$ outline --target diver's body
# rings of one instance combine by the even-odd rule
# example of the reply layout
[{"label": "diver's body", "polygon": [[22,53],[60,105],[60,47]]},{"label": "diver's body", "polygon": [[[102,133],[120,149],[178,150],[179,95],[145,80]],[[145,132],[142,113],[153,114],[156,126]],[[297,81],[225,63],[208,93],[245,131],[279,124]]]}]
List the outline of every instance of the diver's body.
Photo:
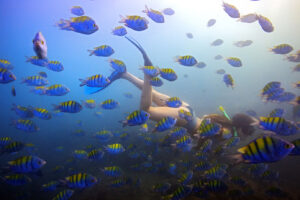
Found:
[{"label": "diver's body", "polygon": [[[180,126],[186,128],[190,134],[195,134],[201,123],[204,118],[210,118],[212,122],[218,123],[224,128],[233,129],[233,124],[235,124],[234,127],[240,125],[226,118],[225,116],[217,114],[213,114],[205,116],[202,118],[197,117],[194,112],[189,105],[189,104],[183,101],[182,106],[178,108],[168,107],[165,102],[170,98],[169,96],[161,93],[153,89],[150,83],[151,77],[144,73],[144,81],[138,78],[132,74],[128,72],[119,73],[115,70],[109,78],[112,82],[117,79],[122,78],[129,81],[142,91],[140,103],[140,109],[145,111],[150,114],[150,119],[155,121],[159,121],[163,118],[169,116],[177,119],[176,126]],[[144,59],[144,66],[154,66],[144,50],[139,44],[139,43],[127,37],[125,38],[135,45],[142,54]],[[179,117],[179,110],[182,109],[191,113],[192,113],[192,120],[188,121]],[[243,117],[253,122],[249,116],[244,115],[237,118],[243,121]],[[247,130],[250,126],[250,122],[244,126],[243,124],[243,129]],[[152,106],[153,102],[156,106]],[[241,130],[239,127],[237,129]]]}]

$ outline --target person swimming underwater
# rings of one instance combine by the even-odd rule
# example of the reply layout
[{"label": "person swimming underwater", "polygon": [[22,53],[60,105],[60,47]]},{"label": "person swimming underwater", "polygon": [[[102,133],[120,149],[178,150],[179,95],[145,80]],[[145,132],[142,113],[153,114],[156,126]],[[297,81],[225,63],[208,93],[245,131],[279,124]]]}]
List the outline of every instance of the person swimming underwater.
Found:
[{"label": "person swimming underwater", "polygon": [[[171,117],[177,119],[176,126],[185,127],[191,135],[196,134],[202,121],[209,118],[211,122],[220,124],[222,127],[222,129],[227,128],[234,132],[234,129],[241,133],[241,135],[248,135],[253,134],[254,130],[251,125],[255,122],[255,119],[247,115],[243,114],[237,114],[231,119],[227,116],[218,114],[214,114],[206,115],[201,118],[197,117],[195,113],[188,103],[183,101],[181,106],[177,108],[169,107],[166,105],[166,101],[171,97],[161,93],[153,89],[150,83],[151,77],[144,72],[144,81],[138,78],[125,70],[124,72],[120,72],[116,70],[107,78],[111,81],[104,87],[100,88],[93,93],[97,92],[105,88],[109,85],[116,80],[121,78],[126,80],[130,82],[142,91],[140,103],[140,109],[145,111],[150,114],[150,119],[158,122],[165,117]],[[125,36],[125,38],[135,46],[141,53],[143,57],[144,61],[144,66],[154,66],[145,51],[139,43],[131,38]],[[192,119],[188,121],[184,119],[179,116],[179,111],[182,110],[192,113]],[[152,106],[153,102],[156,106]],[[220,135],[223,133],[220,131]]]}]

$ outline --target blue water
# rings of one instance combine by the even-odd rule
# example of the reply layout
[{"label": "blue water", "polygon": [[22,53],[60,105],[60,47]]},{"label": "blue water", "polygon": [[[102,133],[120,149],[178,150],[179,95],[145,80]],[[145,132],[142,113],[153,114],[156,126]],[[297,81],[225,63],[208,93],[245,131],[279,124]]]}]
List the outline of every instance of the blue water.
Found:
[{"label": "blue water", "polygon": [[[30,0],[24,1],[12,0],[8,1],[0,0],[0,19],[1,34],[0,59],[7,59],[12,63],[17,80],[10,83],[0,85],[1,102],[0,107],[0,137],[9,136],[14,140],[35,144],[36,150],[32,153],[46,160],[47,164],[42,168],[43,177],[32,176],[32,182],[24,186],[14,187],[1,182],[0,189],[1,199],[52,199],[62,188],[54,192],[41,192],[41,185],[53,180],[59,180],[72,174],[72,170],[89,173],[102,180],[96,185],[84,190],[76,190],[71,199],[159,199],[162,195],[151,191],[152,185],[166,181],[172,182],[172,189],[176,187],[176,178],[168,176],[164,167],[156,173],[144,171],[136,172],[127,166],[146,162],[142,159],[136,160],[130,159],[126,153],[115,156],[106,155],[102,161],[75,160],[70,163],[67,159],[72,159],[72,152],[76,149],[81,149],[90,144],[100,147],[107,145],[99,142],[93,136],[95,132],[104,129],[116,132],[129,132],[129,140],[122,141],[117,136],[107,143],[121,142],[125,147],[130,144],[138,144],[138,151],[153,155],[153,161],[163,161],[167,165],[172,161],[177,163],[181,159],[189,159],[195,161],[193,155],[196,151],[175,153],[170,146],[167,150],[162,148],[155,154],[156,145],[146,146],[138,137],[140,127],[123,128],[119,121],[124,120],[129,113],[139,108],[141,91],[126,80],[118,80],[102,91],[91,95],[86,94],[78,79],[98,74],[109,76],[112,70],[106,57],[90,56],[87,50],[105,44],[110,45],[116,52],[110,57],[125,61],[127,71],[143,79],[142,67],[144,62],[139,51],[123,37],[114,36],[110,33],[114,27],[120,25],[120,15],[140,15],[148,19],[149,25],[147,30],[139,32],[127,28],[128,34],[138,41],[143,46],[154,65],[163,68],[171,67],[176,71],[178,78],[174,83],[164,80],[164,85],[156,90],[171,96],[177,96],[189,103],[199,117],[213,113],[219,113],[218,106],[223,105],[231,116],[237,113],[244,113],[250,109],[255,110],[258,116],[266,116],[275,108],[282,108],[286,111],[284,117],[290,120],[299,121],[299,117],[294,119],[292,113],[293,106],[288,103],[266,103],[261,100],[260,91],[269,81],[280,81],[282,88],[299,96],[299,89],[292,87],[292,83],[299,81],[299,72],[291,72],[296,63],[285,61],[285,56],[274,54],[268,50],[277,44],[286,43],[292,45],[294,49],[293,53],[300,49],[300,28],[299,14],[300,2],[296,0],[283,1],[279,0],[243,1],[231,0],[226,2],[238,7],[241,14],[258,13],[268,17],[276,29],[271,33],[264,32],[257,23],[249,24],[237,22],[223,11],[222,1],[172,0],[144,0],[140,1],[126,0],[73,0],[69,1],[51,0],[46,1]],[[41,107],[53,112],[53,105],[69,100],[81,101],[93,98],[97,103],[97,108],[92,110],[85,108],[79,113],[73,114],[66,113],[48,120],[33,119],[41,130],[35,133],[27,133],[16,129],[10,122],[18,117],[11,109],[13,103],[24,106]],[[300,194],[294,191],[299,185],[299,157],[294,156],[268,166],[280,172],[280,179],[272,183],[291,193],[295,200]],[[81,6],[87,15],[94,19],[99,27],[98,31],[90,35],[61,30],[55,24],[61,19],[69,19],[72,15],[69,9],[75,5]],[[30,92],[31,87],[21,83],[22,78],[34,75],[41,71],[47,72],[50,84],[65,84],[71,91],[67,95],[59,97],[51,96],[40,96]],[[26,56],[34,56],[32,40],[37,31],[42,32],[47,42],[49,59],[60,61],[64,67],[64,72],[55,72],[26,62]],[[126,186],[113,190],[108,184],[111,179],[105,177],[100,169],[108,165],[119,165],[124,171],[125,175],[134,179],[141,177],[141,186]],[[171,16],[165,15],[165,23],[159,24],[152,21],[142,12],[146,6],[158,10],[169,7],[175,10],[175,14]],[[179,55],[192,55],[199,61],[205,62],[207,66],[203,69],[182,66],[173,59]],[[235,79],[235,89],[227,88],[223,81],[223,75],[216,74],[215,71],[222,68]],[[98,107],[99,103],[111,97],[120,103],[119,108],[112,110],[103,110]],[[263,183],[255,179],[248,179],[249,183],[253,184],[258,198],[264,199]],[[5,167],[7,162],[27,153],[25,150],[13,155],[5,154],[0,157],[1,167]],[[240,68],[233,68],[223,59],[230,56],[239,57],[244,65]],[[234,47],[233,42],[250,39],[254,44],[243,48]],[[86,135],[78,138],[71,133],[78,129],[84,130]],[[210,43],[219,38],[225,42],[220,46],[212,47]],[[205,26],[210,18],[216,19],[216,24],[209,28]],[[52,169],[57,166],[64,166],[63,170],[55,174]],[[150,136],[156,142],[166,134]],[[253,138],[249,138],[239,143],[238,147],[245,145]],[[11,86],[16,88],[16,97],[11,95]],[[295,135],[284,139],[291,141],[300,137]],[[134,98],[124,97],[125,92],[130,92]],[[186,38],[186,33],[193,33],[193,39]],[[95,111],[102,111],[100,118],[94,115]],[[220,60],[213,59],[218,54],[224,57]],[[155,122],[148,124],[151,131]],[[64,149],[59,152],[55,149],[60,146]],[[82,120],[82,126],[77,125],[78,120]],[[187,199],[197,199],[192,194]]]}]

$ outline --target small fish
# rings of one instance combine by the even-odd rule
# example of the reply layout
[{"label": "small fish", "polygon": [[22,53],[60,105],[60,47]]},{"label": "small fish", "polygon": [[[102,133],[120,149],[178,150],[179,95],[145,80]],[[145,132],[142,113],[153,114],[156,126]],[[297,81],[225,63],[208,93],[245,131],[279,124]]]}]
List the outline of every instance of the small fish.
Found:
[{"label": "small fish", "polygon": [[96,132],[95,137],[101,141],[102,142],[107,142],[112,136],[112,135],[111,131],[106,130],[103,130]]},{"label": "small fish", "polygon": [[291,45],[287,44],[280,44],[278,45],[277,45],[270,49],[270,51],[274,52],[276,54],[287,54],[291,52],[292,50],[293,52],[293,47]]},{"label": "small fish", "polygon": [[130,184],[131,183],[131,179],[129,178],[123,177],[112,181],[110,184],[111,188],[112,187],[118,188],[127,184]]},{"label": "small fish", "polygon": [[32,57],[27,57],[26,62],[30,62],[31,64],[43,67],[47,66],[48,60],[49,59],[44,58],[46,59],[40,59],[36,56],[30,56]]},{"label": "small fish", "polygon": [[41,76],[28,76],[30,77],[23,78],[22,82],[20,83],[25,83],[30,86],[43,86],[48,84],[49,83],[48,80]]},{"label": "small fish", "polygon": [[282,117],[283,113],[284,115],[284,110],[280,108],[275,108],[277,109],[272,110],[268,116],[269,117]]},{"label": "small fish", "polygon": [[47,110],[43,108],[34,108],[33,111],[34,116],[39,118],[41,119],[48,120],[52,118],[52,117],[48,110]]},{"label": "small fish", "polygon": [[210,123],[203,126],[199,126],[202,128],[199,128],[199,136],[202,137],[206,137],[213,136],[217,134],[218,134],[221,129],[221,126],[219,124],[215,123]]},{"label": "small fish", "polygon": [[175,14],[175,11],[171,8],[165,8],[165,10],[164,8],[162,12],[166,15],[171,15]]},{"label": "small fish", "polygon": [[216,166],[217,167],[213,167],[205,171],[204,174],[205,178],[210,179],[222,179],[226,174],[226,170],[223,169],[223,168]]},{"label": "small fish", "polygon": [[19,186],[24,185],[33,181],[27,176],[22,174],[10,174],[12,175],[4,176],[4,179],[5,183],[10,184],[8,185]]},{"label": "small fish", "polygon": [[228,57],[227,59],[226,57],[226,61],[229,62],[227,63],[234,67],[241,67],[242,66],[242,62],[239,58],[235,57]]},{"label": "small fish", "polygon": [[231,130],[226,128],[222,128],[222,132],[221,132],[223,140],[224,139],[228,139],[232,137],[232,135]]},{"label": "small fish", "polygon": [[177,167],[175,163],[170,163],[168,167],[168,172],[173,175],[177,174],[176,173],[176,169]]},{"label": "small fish", "polygon": [[216,20],[214,19],[210,19],[207,23],[207,27],[212,27],[216,22]]},{"label": "small fish", "polygon": [[160,121],[159,120],[155,126],[154,130],[152,132],[158,131],[161,132],[165,131],[174,127],[177,121],[177,119],[172,117],[167,117],[169,116],[162,118]]},{"label": "small fish", "polygon": [[147,29],[148,28],[148,24],[149,22],[143,17],[137,15],[133,15],[131,16],[126,16],[126,18],[122,17],[121,18],[120,23],[124,23],[125,25],[126,26],[132,29],[133,30],[138,31],[142,31]]},{"label": "small fish", "polygon": [[72,31],[84,34],[91,34],[95,32],[99,29],[97,25],[93,19],[87,16],[80,16],[78,17],[74,17],[69,20],[61,19],[57,24],[58,27],[62,30]]},{"label": "small fish", "polygon": [[182,174],[179,179],[178,182],[183,185],[187,185],[192,178],[193,176],[193,170],[192,172],[191,170],[187,172]]},{"label": "small fish", "polygon": [[183,109],[180,109],[178,112],[178,114],[181,119],[185,119],[186,121],[190,121],[194,118],[193,117],[192,113]]},{"label": "small fish", "polygon": [[34,93],[39,95],[43,95],[46,94],[46,88],[48,87],[42,86],[37,86],[32,89],[30,91]]},{"label": "small fish", "polygon": [[227,87],[230,86],[231,86],[233,89],[235,85],[234,80],[230,74],[224,74],[223,79],[223,80]]},{"label": "small fish", "polygon": [[104,154],[104,152],[100,149],[95,149],[91,150],[89,153],[88,151],[87,158],[90,160],[101,160],[103,158]]},{"label": "small fish", "polygon": [[261,127],[262,128],[269,131],[275,132],[276,134],[286,136],[296,134],[298,131],[298,127],[293,123],[284,119],[285,118],[279,117],[260,117],[259,123]]},{"label": "small fish", "polygon": [[73,195],[74,191],[72,190],[67,189],[65,190],[64,190],[58,193],[52,200],[67,200]]},{"label": "small fish", "polygon": [[211,139],[209,139],[205,140],[201,145],[199,149],[201,151],[199,152],[206,153],[211,150],[211,149],[213,142]]},{"label": "small fish", "polygon": [[24,107],[19,105],[13,104],[11,110],[15,111],[16,114],[22,118],[32,118],[34,116],[33,113],[32,109],[30,108]]},{"label": "small fish", "polygon": [[174,139],[179,139],[179,138],[184,136],[185,134],[186,136],[187,130],[188,129],[181,127],[178,127],[174,128],[174,129],[170,131],[170,137],[172,137]]},{"label": "small fish", "polygon": [[94,99],[87,99],[89,100],[81,101],[82,105],[86,107],[87,108],[92,109],[96,107],[96,103]]},{"label": "small fish", "polygon": [[192,191],[192,186],[188,185],[190,186],[184,186],[180,185],[172,194],[165,196],[164,195],[162,199],[173,200],[179,200],[183,199],[189,195]]},{"label": "small fish", "polygon": [[81,81],[80,87],[81,87],[85,85],[88,87],[103,87],[110,83],[110,80],[104,76],[100,74],[96,74],[98,75],[94,75],[85,79],[79,79],[79,81]]},{"label": "small fish", "polygon": [[73,6],[71,9],[71,13],[77,16],[81,16],[84,15],[84,10],[79,6]]},{"label": "small fish", "polygon": [[112,55],[113,53],[114,55],[114,51],[113,48],[108,45],[100,45],[102,46],[95,47],[94,50],[88,50],[89,53],[90,51],[90,56],[95,55],[95,56],[108,57]]},{"label": "small fish", "polygon": [[82,108],[81,104],[75,101],[69,100],[71,101],[66,101],[61,103],[58,105],[54,105],[54,110],[59,110],[60,112],[75,113],[79,112],[83,109]]},{"label": "small fish", "polygon": [[5,59],[0,59],[0,68],[3,68],[8,70],[12,70],[14,68],[12,64],[10,63],[11,62]]},{"label": "small fish", "polygon": [[15,80],[16,80],[16,76],[10,71],[4,68],[0,67],[0,83],[5,83],[3,84],[9,83]]},{"label": "small fish", "polygon": [[295,82],[297,83],[293,83],[293,87],[296,88],[300,89],[300,81]]},{"label": "small fish", "polygon": [[183,56],[179,56],[175,58],[175,61],[180,63],[181,65],[186,66],[193,66],[197,64],[197,60],[192,56],[190,55],[187,55]]},{"label": "small fish", "polygon": [[76,150],[73,152],[73,156],[77,159],[86,159],[88,154],[85,150]]},{"label": "small fish", "polygon": [[42,167],[46,164],[46,161],[38,157],[34,156],[22,156],[12,161],[8,162],[10,170],[16,173],[27,173],[36,172]]},{"label": "small fish", "polygon": [[286,156],[291,152],[294,147],[295,146],[291,143],[282,139],[275,137],[267,136],[263,136],[257,138],[245,146],[241,148],[238,149],[239,154],[233,157],[239,160],[236,162],[255,163],[275,162],[279,160],[280,160]]},{"label": "small fish", "polygon": [[0,148],[2,148],[6,146],[7,145],[12,142],[12,141],[11,137],[1,137],[0,140]]},{"label": "small fish", "polygon": [[114,109],[119,106],[119,103],[116,101],[112,99],[108,99],[104,101],[99,105],[104,109],[110,109],[108,110]]},{"label": "small fish", "polygon": [[53,85],[52,85],[48,87],[46,87],[45,92],[46,95],[51,96],[61,96],[65,95],[70,92],[70,89],[67,87],[61,84],[55,84]]},{"label": "small fish", "polygon": [[60,72],[64,70],[64,68],[62,64],[58,61],[48,61],[45,65],[46,68],[52,71]]},{"label": "small fish", "polygon": [[122,73],[125,72],[126,72],[126,66],[124,62],[120,60],[114,59],[109,59],[110,66],[115,70]]},{"label": "small fish", "polygon": [[142,124],[142,126],[140,130],[144,133],[147,133],[148,131],[148,127],[147,123],[143,123],[145,124]]},{"label": "small fish", "polygon": [[150,66],[146,66],[142,67],[139,69],[143,70],[144,74],[145,74],[151,77],[155,77],[159,75],[160,71],[158,67]]},{"label": "small fish", "polygon": [[240,137],[233,137],[231,138],[227,141],[226,142],[224,145],[225,148],[231,148],[235,146],[239,143],[240,139]]},{"label": "small fish", "polygon": [[90,187],[97,183],[98,182],[97,178],[93,176],[86,173],[76,173],[78,174],[74,174],[65,178],[66,185],[70,188],[83,188]]},{"label": "small fish", "polygon": [[[294,54],[288,54],[290,55],[286,56],[286,60],[290,61],[291,62],[300,62],[300,50],[299,50]],[[299,68],[300,67],[294,69],[298,69],[298,70],[295,71],[299,71]]]},{"label": "small fish", "polygon": [[246,40],[242,41],[238,41],[233,44],[237,47],[241,47],[240,48],[248,46],[252,44],[254,42],[251,40]]},{"label": "small fish", "polygon": [[39,72],[38,75],[43,77],[46,78],[48,77],[46,72]]},{"label": "small fish", "polygon": [[169,98],[166,102],[166,105],[169,107],[177,108],[181,106],[182,105],[182,101],[178,98],[180,97],[173,97]]},{"label": "small fish", "polygon": [[223,40],[221,39],[217,39],[211,43],[211,46],[219,46],[223,44]]},{"label": "small fish", "polygon": [[193,34],[191,33],[186,33],[187,38],[192,39],[193,39]]},{"label": "small fish", "polygon": [[176,73],[173,69],[169,68],[161,68],[160,71],[160,76],[165,79],[169,81],[175,81],[177,79],[177,75]]},{"label": "small fish", "polygon": [[274,31],[274,27],[270,20],[268,18],[261,15],[256,16],[258,17],[258,21],[261,27],[264,31],[269,33]]},{"label": "small fish", "polygon": [[12,123],[14,127],[20,130],[27,132],[37,132],[39,129],[36,124],[33,121],[29,120],[20,119],[16,120],[12,120],[14,121]]},{"label": "small fish", "polygon": [[299,157],[300,153],[300,139],[295,139],[297,140],[293,140],[292,143],[295,147],[294,148],[290,153],[289,155],[298,155]]},{"label": "small fish", "polygon": [[175,146],[178,148],[183,150],[184,152],[189,151],[191,150],[193,146],[191,137],[187,136],[189,135],[185,135],[183,136],[178,139],[177,139],[175,144],[172,145]]},{"label": "small fish", "polygon": [[46,41],[42,33],[41,32],[37,32],[35,36],[33,40],[32,39],[33,44],[33,48],[36,54],[39,59],[47,59],[47,46]]},{"label": "small fish", "polygon": [[47,183],[42,185],[43,191],[55,191],[56,190],[58,185],[59,185],[59,182],[57,181],[51,181]]},{"label": "small fish", "polygon": [[194,170],[197,171],[204,171],[210,169],[212,167],[210,163],[206,161],[201,161],[197,163],[196,163],[194,167]]},{"label": "small fish", "polygon": [[112,34],[118,36],[125,36],[127,33],[127,31],[125,27],[121,26],[119,26],[115,27],[112,31]]},{"label": "small fish", "polygon": [[202,62],[198,62],[196,65],[197,68],[205,68],[207,66],[206,63]]},{"label": "small fish", "polygon": [[205,185],[205,190],[212,192],[217,193],[225,192],[228,188],[228,186],[223,181],[216,179],[214,180],[209,180]]},{"label": "small fish", "polygon": [[224,57],[221,55],[217,55],[213,58],[216,60],[220,60]]},{"label": "small fish", "polygon": [[263,87],[263,89],[261,91],[261,96],[267,95],[276,90],[280,88],[281,84],[281,83],[277,81],[273,81],[268,83]]},{"label": "small fish", "polygon": [[0,154],[3,153],[12,153],[10,154],[19,152],[22,150],[23,150],[26,145],[24,143],[16,141],[12,141],[14,142],[11,142],[6,145],[0,150]]},{"label": "small fish", "polygon": [[121,144],[117,143],[115,144],[108,145],[104,148],[111,154],[117,154],[121,153],[125,151],[125,149]]},{"label": "small fish", "polygon": [[196,159],[203,160],[204,161],[208,159],[208,155],[207,154],[200,151],[201,152],[198,152],[194,155],[198,158]]},{"label": "small fish", "polygon": [[150,114],[142,110],[138,110],[134,111],[127,116],[126,120],[121,123],[123,123],[123,127],[128,126],[126,125],[131,126],[142,125],[142,124],[146,123],[150,116]]},{"label": "small fish", "polygon": [[226,73],[227,72],[223,69],[220,69],[216,71],[216,73],[221,75]]},{"label": "small fish", "polygon": [[225,12],[232,18],[240,18],[240,14],[238,9],[233,5],[223,2],[223,7]]},{"label": "small fish", "polygon": [[145,10],[141,11],[145,13],[146,13],[148,17],[152,19],[154,22],[159,23],[164,23],[164,18],[163,14],[159,11],[151,9],[151,7],[149,10],[147,6],[145,6]]},{"label": "small fish", "polygon": [[151,86],[158,87],[162,86],[163,84],[162,80],[158,77],[154,77],[152,78],[151,78],[150,82]]},{"label": "small fish", "polygon": [[244,15],[240,17],[238,21],[245,23],[252,23],[256,21],[257,21],[258,17],[257,19],[257,14],[253,13],[249,13],[251,14]]},{"label": "small fish", "polygon": [[117,166],[112,166],[108,167],[104,167],[104,169],[102,170],[106,176],[117,177],[121,176],[122,172],[120,168]]}]

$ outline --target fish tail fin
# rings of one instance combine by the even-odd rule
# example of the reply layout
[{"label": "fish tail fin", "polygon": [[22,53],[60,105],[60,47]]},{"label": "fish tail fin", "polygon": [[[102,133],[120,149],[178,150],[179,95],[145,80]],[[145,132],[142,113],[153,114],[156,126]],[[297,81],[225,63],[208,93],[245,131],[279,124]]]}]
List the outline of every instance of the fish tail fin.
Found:
[{"label": "fish tail fin", "polygon": [[230,162],[232,166],[235,166],[243,162],[244,160],[242,156],[242,154],[233,154],[231,155],[226,155],[226,157],[232,162]]},{"label": "fish tail fin", "polygon": [[79,79],[79,81],[81,81],[80,87],[84,86],[84,84],[85,86],[87,81],[83,79]]},{"label": "fish tail fin", "polygon": [[122,123],[122,126],[123,128],[127,126],[127,121],[125,120],[121,120],[117,122]]},{"label": "fish tail fin", "polygon": [[72,22],[68,21],[70,20],[60,19],[61,20],[54,25],[57,27],[58,27],[62,30],[71,30],[70,23]]},{"label": "fish tail fin", "polygon": [[91,56],[94,54],[94,50],[86,50],[91,53],[88,55]]},{"label": "fish tail fin", "polygon": [[125,23],[126,18],[124,16],[120,15],[118,16],[121,18],[119,22],[120,23]]},{"label": "fish tail fin", "polygon": [[179,60],[180,56],[176,56],[173,58],[174,62],[179,62]]},{"label": "fish tail fin", "polygon": [[145,6],[145,10],[144,10],[141,12],[148,13],[149,11],[149,10],[146,4]]},{"label": "fish tail fin", "polygon": [[59,105],[52,104],[53,108],[54,112],[55,111],[59,110]]}]

